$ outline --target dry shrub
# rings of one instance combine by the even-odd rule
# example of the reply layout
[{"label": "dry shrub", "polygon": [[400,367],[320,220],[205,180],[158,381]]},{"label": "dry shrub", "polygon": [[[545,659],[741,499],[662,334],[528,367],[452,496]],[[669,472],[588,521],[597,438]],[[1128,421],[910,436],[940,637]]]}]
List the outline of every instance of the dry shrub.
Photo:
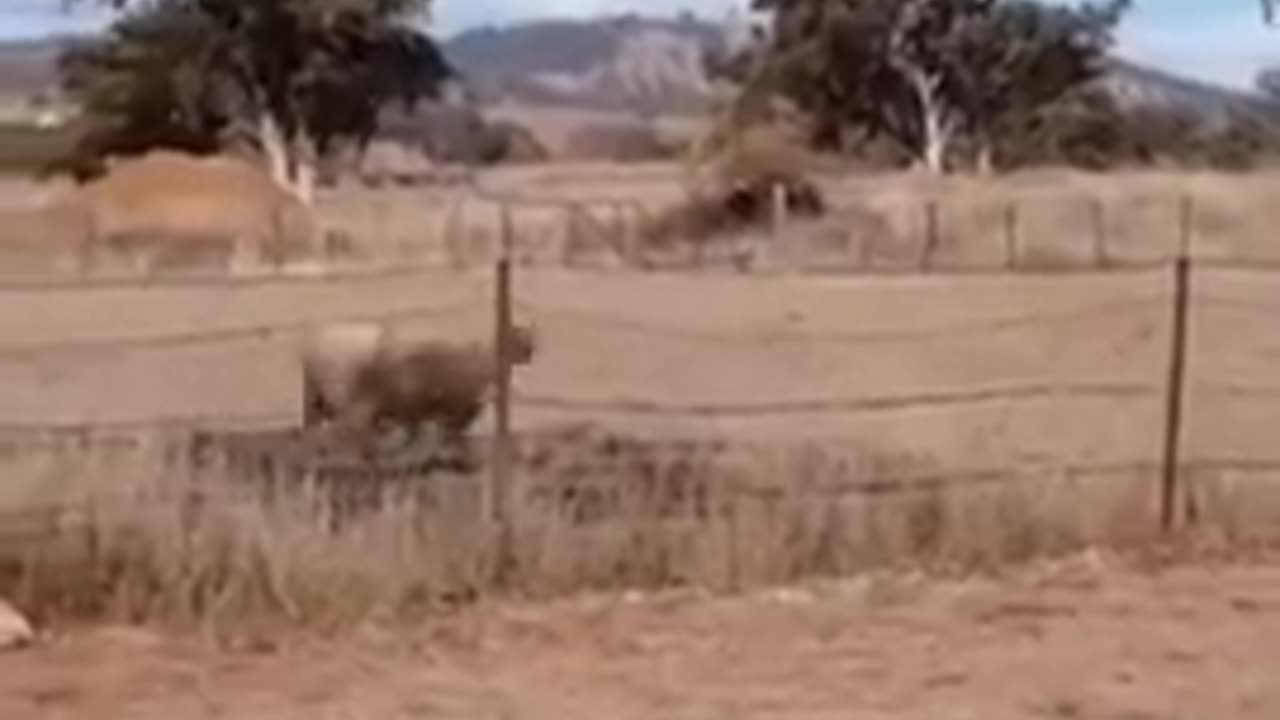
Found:
[{"label": "dry shrub", "polygon": [[739,134],[714,136],[697,151],[707,159],[695,158],[688,196],[685,201],[655,218],[642,229],[641,236],[651,247],[668,249],[678,242],[703,243],[714,236],[767,226],[772,220],[776,189],[781,187],[788,217],[815,218],[825,214],[826,206],[822,190],[808,177],[817,164],[796,138],[777,127],[761,126],[745,129]]},{"label": "dry shrub", "polygon": [[512,164],[533,164],[547,162],[551,157],[550,151],[532,130],[522,124],[509,120],[498,120],[491,124],[491,131],[499,137],[502,145],[502,162]]},{"label": "dry shrub", "polygon": [[8,499],[0,555],[1,589],[45,622],[69,615],[200,624],[227,638],[240,638],[283,623],[333,631],[370,619],[412,616],[495,592],[547,597],[592,588],[688,586],[727,590],[893,566],[986,567],[1106,541],[1142,539],[1153,523],[1144,499],[1155,478],[1112,478],[1095,486],[1032,470],[991,476],[950,477],[926,459],[818,446],[785,447],[731,446],[722,442],[654,441],[586,425],[520,437],[507,553],[493,526],[481,520],[481,492],[487,471],[365,475],[361,504],[334,503],[335,478],[314,472],[297,474],[290,485],[279,462],[231,463],[217,452],[196,463],[190,436],[179,434],[110,439],[88,436],[57,446],[56,493]]}]

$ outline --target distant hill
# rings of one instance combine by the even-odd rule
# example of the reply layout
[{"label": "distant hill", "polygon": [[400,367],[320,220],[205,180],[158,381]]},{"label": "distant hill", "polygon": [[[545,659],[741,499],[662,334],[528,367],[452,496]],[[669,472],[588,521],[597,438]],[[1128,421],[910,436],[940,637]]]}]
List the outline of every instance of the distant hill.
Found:
[{"label": "distant hill", "polygon": [[[448,38],[443,43],[446,54],[463,72],[468,90],[483,104],[668,115],[698,113],[710,99],[711,87],[701,65],[704,52],[721,48],[726,40],[723,27],[687,15],[677,18],[654,18],[628,15],[590,20],[544,20],[468,30]],[[1233,111],[1255,112],[1263,108],[1257,95],[1197,81],[1114,57],[1103,82],[1113,95],[1126,104],[1184,108],[1214,121]],[[56,87],[56,52],[69,38],[0,42],[0,105]]]},{"label": "distant hill", "polygon": [[57,86],[56,57],[64,41],[61,37],[44,39],[22,40],[0,42],[0,96],[9,97],[19,96],[27,97]]},{"label": "distant hill", "polygon": [[1224,123],[1233,113],[1262,114],[1273,112],[1259,95],[1188,78],[1123,59],[1114,57],[1109,59],[1103,82],[1109,93],[1123,105],[1175,109],[1193,112],[1210,123]]},{"label": "distant hill", "polygon": [[[629,109],[649,104],[662,106],[667,113],[704,107],[710,87],[700,62],[705,50],[721,48],[725,41],[723,28],[691,17],[673,20],[625,16],[616,18],[582,21],[540,21],[466,31],[446,41],[445,52],[463,70],[473,91],[482,102],[508,102],[608,110]],[[1103,84],[1123,105],[1179,108],[1218,122],[1234,111],[1262,111],[1261,99],[1255,94],[1186,78],[1120,58],[1110,58]]]},{"label": "distant hill", "polygon": [[468,86],[481,102],[492,103],[503,101],[596,110],[677,113],[703,110],[711,90],[702,66],[704,52],[722,47],[724,37],[720,27],[688,17],[672,20],[631,16],[586,21],[564,20],[537,21],[500,28],[482,28],[465,31],[445,41],[444,52],[464,72]]}]

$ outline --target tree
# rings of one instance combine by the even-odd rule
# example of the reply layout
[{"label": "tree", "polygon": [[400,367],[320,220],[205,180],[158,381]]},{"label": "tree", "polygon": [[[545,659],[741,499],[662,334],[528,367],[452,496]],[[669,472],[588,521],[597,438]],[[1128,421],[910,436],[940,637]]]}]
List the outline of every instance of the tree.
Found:
[{"label": "tree", "polygon": [[848,131],[887,136],[911,150],[921,164],[934,171],[944,171],[952,141],[965,134],[978,136],[979,156],[989,158],[992,133],[1088,81],[1100,70],[1098,62],[1112,41],[1111,31],[1130,4],[1127,0],[1108,0],[1102,5],[1086,4],[1077,8],[1053,6],[1031,0],[754,0],[754,9],[773,12],[769,38],[754,51],[764,58],[754,80],[785,96],[811,115],[818,143],[839,143]]},{"label": "tree", "polygon": [[344,141],[366,146],[377,127],[379,114],[389,103],[400,101],[410,108],[421,98],[437,97],[454,72],[431,39],[413,25],[428,10],[428,0],[107,0],[121,12],[104,37],[71,47],[60,59],[65,89],[81,103],[87,123],[81,151],[93,157],[160,143],[199,148],[243,142],[263,154],[275,179],[310,203],[316,162]]},{"label": "tree", "polygon": [[957,31],[960,60],[952,69],[963,128],[973,141],[980,171],[992,168],[995,139],[1024,133],[1040,111],[1064,100],[1070,94],[1089,86],[1104,69],[1100,63],[1112,41],[1111,31],[1127,7],[1127,2],[1113,2],[1106,6],[1074,8],[1048,6],[1035,2],[1018,1],[995,4],[988,12]]},{"label": "tree", "polygon": [[1280,66],[1268,66],[1259,70],[1254,79],[1255,89],[1268,101],[1274,105],[1280,105]]}]

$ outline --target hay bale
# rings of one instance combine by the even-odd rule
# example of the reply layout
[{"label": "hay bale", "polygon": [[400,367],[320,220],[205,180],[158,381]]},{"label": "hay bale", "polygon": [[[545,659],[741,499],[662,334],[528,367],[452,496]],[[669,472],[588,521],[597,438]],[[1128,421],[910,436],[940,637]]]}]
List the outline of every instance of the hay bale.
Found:
[{"label": "hay bale", "polygon": [[246,161],[225,156],[198,156],[164,150],[120,161],[103,176],[72,191],[55,203],[54,212],[78,216],[83,230],[80,246],[83,269],[89,269],[105,259],[127,259],[151,269],[213,265],[223,268],[259,261],[275,265],[310,255],[318,233],[310,211],[291,193],[277,185],[265,172]]}]

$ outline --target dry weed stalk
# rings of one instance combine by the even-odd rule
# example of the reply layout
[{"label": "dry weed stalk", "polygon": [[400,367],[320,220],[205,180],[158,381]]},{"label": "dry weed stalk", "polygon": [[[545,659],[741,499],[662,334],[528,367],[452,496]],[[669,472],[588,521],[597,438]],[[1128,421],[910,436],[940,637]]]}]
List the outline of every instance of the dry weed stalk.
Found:
[{"label": "dry weed stalk", "polygon": [[[103,449],[91,442],[61,464],[63,521],[27,543],[6,535],[1,553],[6,591],[42,620],[70,615],[195,624],[222,632],[242,632],[246,623],[289,624],[321,630],[341,629],[374,618],[405,616],[496,593],[539,597],[592,589],[680,586],[726,591],[895,566],[982,568],[1116,538],[1108,518],[1133,517],[1134,507],[1091,505],[1094,489],[1061,478],[1015,473],[1001,482],[966,486],[918,459],[819,447],[739,448],[690,441],[665,444],[590,430],[523,439],[511,531],[513,552],[501,577],[494,572],[498,556],[493,529],[477,521],[479,483],[475,477],[438,475],[381,489],[358,514],[334,505],[332,490],[316,480],[270,498],[267,468],[256,478],[244,467],[192,467],[180,437],[136,445],[128,462],[105,462]],[[333,511],[349,513],[334,529]],[[6,516],[19,516],[24,508],[12,506]]]}]

